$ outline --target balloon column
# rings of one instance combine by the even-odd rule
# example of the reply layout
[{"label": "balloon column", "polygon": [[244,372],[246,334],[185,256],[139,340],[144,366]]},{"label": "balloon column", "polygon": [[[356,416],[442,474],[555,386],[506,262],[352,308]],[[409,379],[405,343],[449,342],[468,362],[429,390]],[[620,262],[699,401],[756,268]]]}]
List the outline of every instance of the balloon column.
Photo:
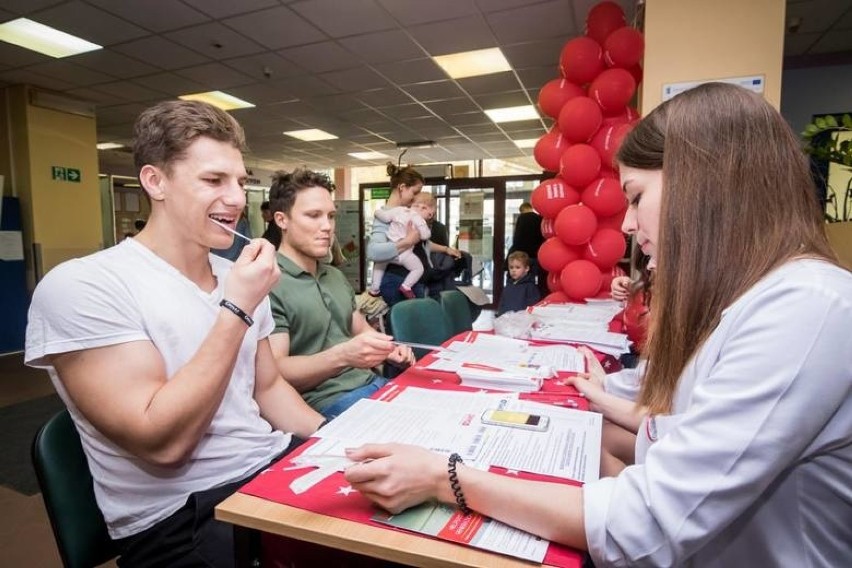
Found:
[{"label": "balloon column", "polygon": [[586,34],[568,41],[562,49],[559,67],[561,75],[542,86],[538,100],[539,108],[556,122],[551,130],[539,139],[534,149],[535,159],[543,169],[558,173],[557,177],[545,181],[532,192],[532,205],[543,218],[542,233],[547,239],[538,252],[539,263],[550,273],[548,285],[553,297],[581,300],[597,295],[618,269],[614,266],[625,254],[626,242],[620,228],[627,206],[618,178],[614,158],[620,144],[640,115],[630,105],[642,76],[641,62],[645,42],[641,33],[628,26],[622,8],[613,1],[603,1],[591,8],[586,18]]}]

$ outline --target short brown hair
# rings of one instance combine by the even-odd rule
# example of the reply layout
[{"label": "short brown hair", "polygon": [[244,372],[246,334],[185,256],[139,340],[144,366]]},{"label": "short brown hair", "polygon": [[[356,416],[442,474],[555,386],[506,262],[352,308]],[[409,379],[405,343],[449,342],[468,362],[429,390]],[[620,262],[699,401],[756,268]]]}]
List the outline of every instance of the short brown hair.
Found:
[{"label": "short brown hair", "polygon": [[229,143],[241,151],[247,151],[244,130],[235,119],[226,112],[207,103],[195,101],[171,100],[162,102],[143,111],[138,118],[134,127],[134,160],[138,175],[144,165],[150,164],[163,169],[168,173],[172,163],[184,157],[187,148],[199,137],[207,137],[222,142]]},{"label": "short brown hair", "polygon": [[838,262],[828,243],[817,195],[800,142],[780,114],[762,97],[737,86],[711,82],[681,94],[657,107],[629,133],[616,156],[621,165],[646,170],[661,170],[663,183],[650,327],[645,352],[649,363],[638,403],[648,407],[651,413],[670,413],[678,381],[687,364],[718,325],[723,311],[768,273],[792,258],[803,256]]},{"label": "short brown hair", "polygon": [[507,260],[507,266],[512,260],[517,261],[523,264],[524,266],[529,267],[531,266],[530,259],[529,255],[523,251],[514,251],[508,255]]},{"label": "short brown hair", "polygon": [[327,175],[310,170],[299,168],[292,172],[280,171],[276,172],[273,177],[269,195],[269,206],[273,213],[279,211],[289,214],[295,202],[298,192],[313,187],[322,187],[333,193],[335,186]]}]

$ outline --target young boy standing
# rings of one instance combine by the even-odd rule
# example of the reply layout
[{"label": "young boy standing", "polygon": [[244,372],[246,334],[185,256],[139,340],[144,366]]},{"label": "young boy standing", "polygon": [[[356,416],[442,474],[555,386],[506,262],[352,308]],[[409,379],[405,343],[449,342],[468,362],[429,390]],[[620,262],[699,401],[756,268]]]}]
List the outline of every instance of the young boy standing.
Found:
[{"label": "young boy standing", "polygon": [[515,251],[508,256],[508,266],[510,281],[504,289],[501,298],[497,315],[501,315],[506,312],[523,310],[539,301],[541,296],[533,276],[530,272],[531,264],[529,255],[522,251]]}]

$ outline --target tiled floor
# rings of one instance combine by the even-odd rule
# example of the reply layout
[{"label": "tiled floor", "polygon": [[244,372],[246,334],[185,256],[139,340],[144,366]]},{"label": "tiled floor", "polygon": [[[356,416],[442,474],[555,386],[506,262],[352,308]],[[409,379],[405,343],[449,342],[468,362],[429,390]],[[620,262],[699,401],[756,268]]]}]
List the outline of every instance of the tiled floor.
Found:
[{"label": "tiled floor", "polygon": [[[3,566],[16,566],[32,568],[54,568],[61,567],[61,563],[40,494],[29,496],[23,495],[0,485],[0,548],[3,558],[0,562]],[[54,390],[46,372],[24,367],[22,354],[0,356],[0,407],[52,394]],[[104,566],[116,566],[111,561]]]}]

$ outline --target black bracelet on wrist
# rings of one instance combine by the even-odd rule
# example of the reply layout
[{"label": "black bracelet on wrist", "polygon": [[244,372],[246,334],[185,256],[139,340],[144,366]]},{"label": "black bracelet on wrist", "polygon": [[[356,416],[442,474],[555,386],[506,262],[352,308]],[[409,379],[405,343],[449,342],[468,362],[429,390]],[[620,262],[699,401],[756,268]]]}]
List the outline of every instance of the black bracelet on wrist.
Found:
[{"label": "black bracelet on wrist", "polygon": [[244,311],[233,303],[226,299],[222,299],[219,304],[220,306],[225,308],[240,318],[248,327],[252,326],[254,322],[252,318]]},{"label": "black bracelet on wrist", "polygon": [[458,453],[453,453],[449,456],[448,467],[448,474],[450,485],[456,500],[457,505],[463,514],[468,515],[472,513],[471,509],[468,507],[458,479],[456,468],[458,463],[463,463],[462,459]]}]

